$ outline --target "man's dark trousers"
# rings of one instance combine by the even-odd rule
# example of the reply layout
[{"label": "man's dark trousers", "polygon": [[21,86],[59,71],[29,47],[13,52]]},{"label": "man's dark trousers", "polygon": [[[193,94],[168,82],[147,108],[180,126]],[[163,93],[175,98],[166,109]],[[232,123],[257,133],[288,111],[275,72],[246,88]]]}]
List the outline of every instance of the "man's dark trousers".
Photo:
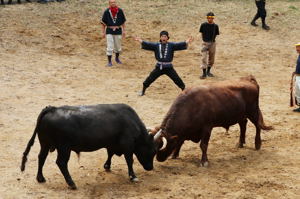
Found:
[{"label": "man's dark trousers", "polygon": [[173,67],[163,68],[161,71],[159,67],[156,67],[150,74],[143,83],[144,88],[148,88],[157,78],[164,74],[171,78],[176,85],[184,91],[185,85],[182,80],[178,75],[176,71],[175,71]]}]

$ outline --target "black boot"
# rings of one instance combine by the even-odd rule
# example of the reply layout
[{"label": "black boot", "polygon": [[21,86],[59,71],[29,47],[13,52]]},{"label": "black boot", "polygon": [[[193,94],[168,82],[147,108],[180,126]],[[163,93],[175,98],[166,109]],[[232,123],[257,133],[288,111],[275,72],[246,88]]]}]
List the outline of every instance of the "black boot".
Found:
[{"label": "black boot", "polygon": [[265,19],[266,18],[262,18],[262,28],[266,30],[270,30],[270,28],[267,24],[266,26]]},{"label": "black boot", "polygon": [[206,73],[206,69],[203,69],[203,73],[201,77],[200,75],[200,79],[206,79],[207,75]]},{"label": "black boot", "polygon": [[254,27],[258,26],[255,21],[259,18],[259,14],[256,14],[250,24],[253,26],[256,26]]},{"label": "black boot", "polygon": [[119,58],[119,55],[121,54],[117,53],[116,52],[116,56],[115,60],[118,64],[122,64],[122,63]]},{"label": "black boot", "polygon": [[295,109],[292,110],[295,112],[300,112],[300,107],[299,107]]},{"label": "black boot", "polygon": [[268,25],[264,24],[263,23],[262,28],[266,30],[270,30],[270,27]]},{"label": "black boot", "polygon": [[111,58],[112,60],[112,56],[110,55],[106,56],[108,57],[108,64],[106,66],[110,67],[113,66],[112,63]]},{"label": "black boot", "polygon": [[207,70],[207,76],[210,77],[214,77],[214,76],[211,72],[210,74],[211,67],[208,67]]}]

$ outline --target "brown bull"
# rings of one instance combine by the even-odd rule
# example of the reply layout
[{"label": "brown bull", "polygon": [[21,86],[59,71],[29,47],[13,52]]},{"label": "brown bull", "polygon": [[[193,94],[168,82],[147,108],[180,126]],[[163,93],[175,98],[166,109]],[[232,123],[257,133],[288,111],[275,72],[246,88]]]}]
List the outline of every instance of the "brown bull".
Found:
[{"label": "brown bull", "polygon": [[187,89],[182,92],[173,103],[162,123],[160,128],[151,131],[162,138],[166,138],[167,142],[166,147],[160,150],[157,154],[157,161],[164,161],[173,153],[173,158],[178,157],[180,149],[185,140],[190,140],[196,143],[201,141],[200,146],[202,153],[201,165],[205,166],[208,165],[207,150],[211,132],[214,127],[223,127],[227,129],[232,125],[238,123],[240,127],[239,147],[243,147],[245,143],[245,135],[247,122],[247,118],[256,126],[255,147],[258,151],[261,146],[261,138],[260,134],[261,130],[270,130],[274,128],[264,125],[263,117],[259,107],[259,86],[256,80],[252,75],[235,80],[229,80]]}]

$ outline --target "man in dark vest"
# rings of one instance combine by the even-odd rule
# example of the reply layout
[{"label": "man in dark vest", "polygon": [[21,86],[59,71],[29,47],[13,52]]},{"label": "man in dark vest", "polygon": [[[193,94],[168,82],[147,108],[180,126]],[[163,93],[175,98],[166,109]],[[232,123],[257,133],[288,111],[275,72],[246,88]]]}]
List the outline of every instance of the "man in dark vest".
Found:
[{"label": "man in dark vest", "polygon": [[108,61],[107,66],[110,67],[113,65],[112,62],[112,57],[113,51],[116,55],[115,59],[116,63],[121,64],[122,64],[121,60],[120,60],[119,56],[122,50],[121,45],[122,36],[125,37],[125,23],[126,19],[123,10],[117,6],[116,1],[117,0],[109,0],[109,8],[106,9],[103,14],[101,22],[102,26],[102,38],[106,37],[107,41],[107,49],[106,53],[108,58]]},{"label": "man in dark vest", "polygon": [[155,43],[151,42],[144,41],[140,38],[136,36],[135,40],[140,42],[143,49],[147,50],[154,51],[157,62],[154,69],[146,79],[143,83],[143,88],[139,95],[142,96],[144,95],[147,88],[159,77],[164,74],[171,78],[176,85],[183,90],[185,89],[185,85],[182,80],[178,75],[174,68],[172,63],[175,51],[188,49],[187,48],[189,43],[191,43],[193,39],[192,37],[189,37],[186,41],[182,42],[174,43],[176,42],[168,42],[169,38],[169,35],[167,31],[161,31],[160,34],[160,41]]},{"label": "man in dark vest", "polygon": [[217,35],[219,35],[219,29],[218,25],[214,23],[214,19],[215,17],[214,13],[210,12],[206,15],[208,21],[201,24],[199,32],[202,33],[202,41],[203,39],[201,52],[202,54],[202,63],[200,67],[201,68],[203,72],[202,76],[200,76],[200,79],[205,79],[208,75],[208,77],[212,77],[214,76],[211,72],[211,68],[213,67],[215,60],[216,46],[216,42],[215,40]]},{"label": "man in dark vest", "polygon": [[265,8],[266,0],[255,0],[255,1],[257,8],[257,12],[252,21],[251,20],[251,25],[254,26],[259,26],[256,24],[256,20],[259,18],[261,18],[262,22],[262,28],[266,30],[270,30],[270,28],[267,24],[266,26],[265,20],[267,15],[267,13]]}]

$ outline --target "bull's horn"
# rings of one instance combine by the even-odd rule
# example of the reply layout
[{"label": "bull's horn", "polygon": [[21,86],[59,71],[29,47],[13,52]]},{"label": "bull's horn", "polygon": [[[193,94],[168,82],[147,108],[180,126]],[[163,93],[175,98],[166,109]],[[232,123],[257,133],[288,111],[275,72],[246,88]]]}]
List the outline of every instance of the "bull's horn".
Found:
[{"label": "bull's horn", "polygon": [[156,134],[154,137],[154,140],[156,140],[161,136],[162,130],[161,128]]},{"label": "bull's horn", "polygon": [[163,145],[161,149],[159,150],[164,150],[162,149],[166,148],[167,144],[167,139],[164,137],[162,137]]}]

